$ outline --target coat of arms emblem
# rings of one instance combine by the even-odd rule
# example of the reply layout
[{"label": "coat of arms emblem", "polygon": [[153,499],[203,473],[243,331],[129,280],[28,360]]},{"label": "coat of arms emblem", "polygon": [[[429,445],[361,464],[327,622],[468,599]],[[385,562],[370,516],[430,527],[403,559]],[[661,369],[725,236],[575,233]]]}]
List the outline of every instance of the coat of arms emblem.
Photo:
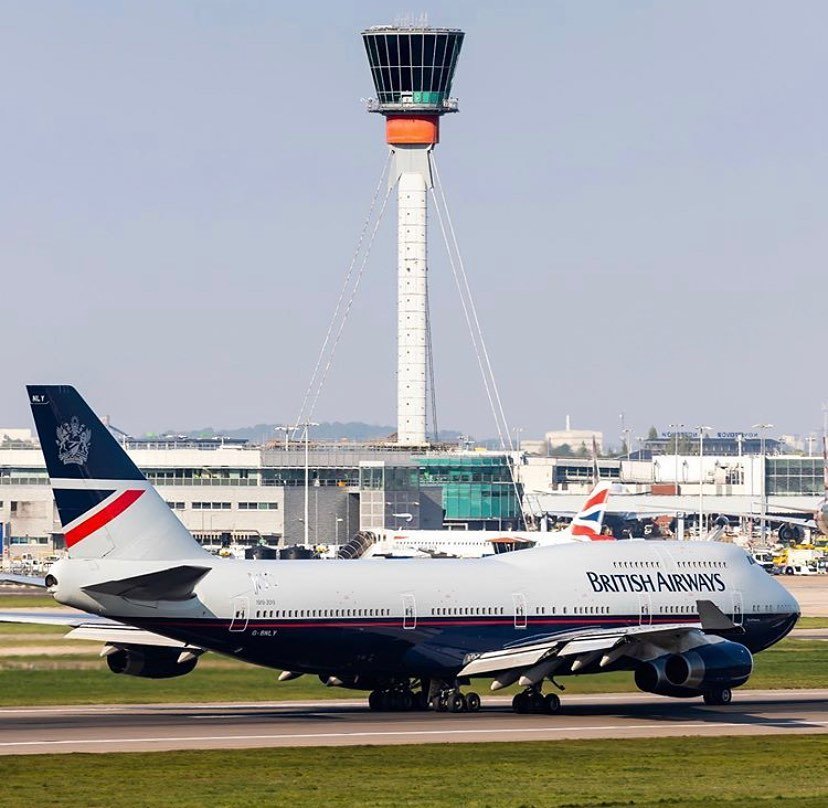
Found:
[{"label": "coat of arms emblem", "polygon": [[59,460],[65,465],[73,464],[82,465],[87,461],[92,434],[91,430],[81,423],[77,417],[73,416],[69,422],[65,422],[57,427],[56,434]]}]

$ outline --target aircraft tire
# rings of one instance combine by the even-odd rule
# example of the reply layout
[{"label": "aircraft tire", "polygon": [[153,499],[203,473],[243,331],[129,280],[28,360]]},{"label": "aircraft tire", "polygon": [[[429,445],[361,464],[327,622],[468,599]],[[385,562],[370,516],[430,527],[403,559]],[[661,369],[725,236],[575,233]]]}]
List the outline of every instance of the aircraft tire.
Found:
[{"label": "aircraft tire", "polygon": [[531,693],[527,694],[529,703],[529,711],[533,713],[546,713],[546,703],[544,697],[540,691],[532,691]]},{"label": "aircraft tire", "polygon": [[548,714],[552,715],[560,713],[561,709],[561,702],[559,697],[553,693],[549,693],[544,698],[544,711]]},{"label": "aircraft tire", "polygon": [[481,702],[480,696],[475,692],[469,692],[466,696],[466,702],[467,708],[469,712],[477,712],[480,710]]},{"label": "aircraft tire", "polygon": [[448,710],[453,713],[459,713],[465,711],[467,707],[466,699],[461,692],[455,692],[448,697],[447,702]]},{"label": "aircraft tire", "polygon": [[382,711],[383,707],[383,695],[381,691],[375,690],[369,694],[368,703],[370,710],[375,711]]},{"label": "aircraft tire", "polygon": [[528,698],[527,694],[522,692],[515,695],[513,699],[512,706],[514,712],[520,714],[527,714],[530,710],[529,698]]},{"label": "aircraft tire", "polygon": [[404,711],[411,711],[414,706],[414,694],[409,690],[405,690],[399,695],[400,709]]},{"label": "aircraft tire", "polygon": [[428,696],[427,692],[423,691],[419,691],[413,695],[413,709],[419,711],[425,711],[429,709]]},{"label": "aircraft tire", "polygon": [[733,697],[731,688],[722,687],[707,691],[703,695],[704,703],[711,705],[727,705],[731,703]]},{"label": "aircraft tire", "polygon": [[433,700],[435,712],[445,712],[448,710],[448,706],[446,697],[442,695],[439,695]]}]

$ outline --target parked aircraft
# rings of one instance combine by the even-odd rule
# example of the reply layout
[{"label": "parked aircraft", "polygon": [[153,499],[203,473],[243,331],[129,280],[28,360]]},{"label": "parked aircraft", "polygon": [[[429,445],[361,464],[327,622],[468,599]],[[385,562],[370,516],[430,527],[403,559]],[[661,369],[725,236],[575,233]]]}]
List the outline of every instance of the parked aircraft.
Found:
[{"label": "parked aircraft", "polygon": [[608,499],[613,483],[606,481],[597,484],[587,497],[584,504],[579,512],[571,514],[572,520],[564,529],[552,531],[434,530],[387,530],[375,535],[375,540],[365,551],[362,557],[367,558],[384,557],[388,558],[419,557],[452,558],[479,558],[517,549],[551,546],[576,541],[613,540],[612,535],[604,535],[602,528]]},{"label": "parked aircraft", "polygon": [[[407,709],[415,706],[454,711],[480,709],[479,695],[460,691],[472,677],[494,678],[493,690],[517,682],[524,688],[512,701],[516,712],[560,710],[559,696],[541,692],[544,681],[567,675],[629,669],[641,690],[673,697],[703,696],[707,703],[724,704],[752,672],[754,654],[781,640],[795,624],[800,610],[794,598],[739,548],[727,544],[659,542],[582,542],[470,560],[447,560],[442,562],[254,561],[215,558],[201,548],[72,387],[32,386],[27,390],[70,556],[54,564],[44,582],[57,601],[88,613],[61,621],[76,626],[69,636],[100,639],[105,645],[107,666],[115,673],[152,678],[175,677],[192,671],[204,650],[284,671],[282,678],[314,673],[327,684],[369,690],[372,709]],[[57,622],[56,617],[25,622]]]}]

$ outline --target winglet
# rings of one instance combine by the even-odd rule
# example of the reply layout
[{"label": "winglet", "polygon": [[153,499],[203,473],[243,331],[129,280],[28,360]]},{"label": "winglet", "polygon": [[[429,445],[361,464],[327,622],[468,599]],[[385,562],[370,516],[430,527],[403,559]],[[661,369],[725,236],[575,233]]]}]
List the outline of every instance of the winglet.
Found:
[{"label": "winglet", "polygon": [[711,600],[697,600],[697,607],[703,631],[721,631],[732,630],[738,628],[736,624],[731,621]]}]

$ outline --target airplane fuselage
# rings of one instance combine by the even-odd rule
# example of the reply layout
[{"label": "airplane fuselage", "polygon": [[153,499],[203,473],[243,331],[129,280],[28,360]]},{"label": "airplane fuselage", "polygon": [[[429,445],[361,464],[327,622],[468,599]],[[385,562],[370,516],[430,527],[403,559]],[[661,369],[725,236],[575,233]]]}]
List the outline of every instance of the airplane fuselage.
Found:
[{"label": "airplane fuselage", "polygon": [[[725,544],[629,541],[573,544],[534,549],[476,560],[246,561],[199,556],[185,562],[211,567],[188,600],[147,602],[84,592],[81,587],[169,566],[160,562],[67,559],[52,567],[58,582],[54,594],[59,601],[179,640],[264,666],[343,678],[412,676],[449,678],[458,674],[467,656],[577,630],[699,622],[697,600],[711,601],[739,627],[727,635],[756,653],[786,636],[798,617],[799,606],[791,595],[739,548]],[[626,667],[622,659],[614,667]]]}]

